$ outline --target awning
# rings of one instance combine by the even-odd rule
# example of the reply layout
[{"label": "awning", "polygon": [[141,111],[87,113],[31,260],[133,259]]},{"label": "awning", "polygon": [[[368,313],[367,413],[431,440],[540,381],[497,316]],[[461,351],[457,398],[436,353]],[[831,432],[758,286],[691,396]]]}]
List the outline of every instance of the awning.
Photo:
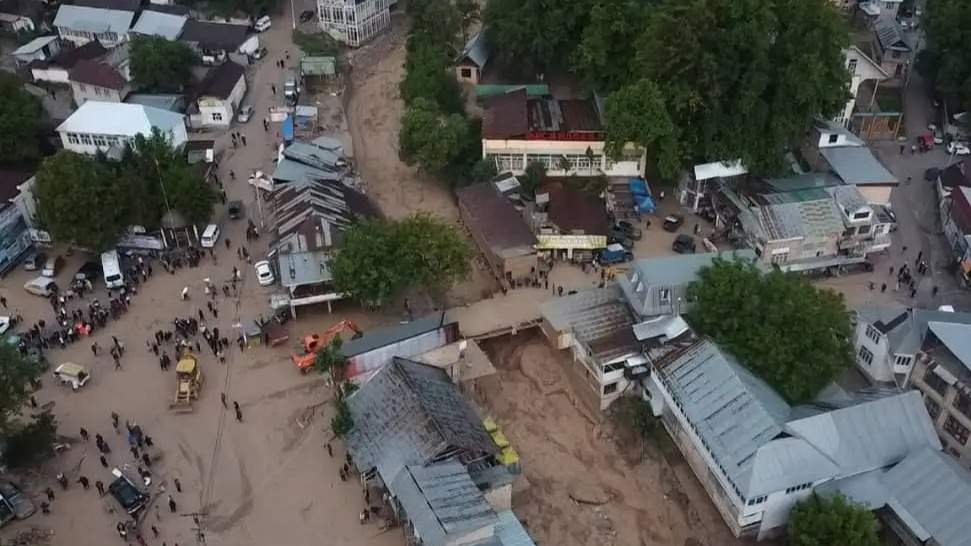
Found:
[{"label": "awning", "polygon": [[570,249],[589,250],[595,250],[607,247],[607,237],[604,235],[537,235],[537,243],[535,247],[538,250]]}]

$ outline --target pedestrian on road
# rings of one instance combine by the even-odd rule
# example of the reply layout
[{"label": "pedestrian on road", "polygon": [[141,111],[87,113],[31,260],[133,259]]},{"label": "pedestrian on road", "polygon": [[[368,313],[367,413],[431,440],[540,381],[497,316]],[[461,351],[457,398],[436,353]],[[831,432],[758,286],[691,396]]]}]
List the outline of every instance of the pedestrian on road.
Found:
[{"label": "pedestrian on road", "polygon": [[43,514],[45,515],[49,515],[50,513],[50,505],[48,502],[42,501],[40,505]]},{"label": "pedestrian on road", "polygon": [[225,393],[221,393],[221,401],[224,408],[227,408],[227,398]]},{"label": "pedestrian on road", "polygon": [[152,438],[150,436],[146,435],[144,437],[144,442],[147,447],[153,447],[154,443]]},{"label": "pedestrian on road", "polygon": [[80,483],[84,489],[88,489],[89,487],[89,481],[87,477],[82,475],[77,479],[78,483]]},{"label": "pedestrian on road", "polygon": [[885,283],[884,282],[881,286],[881,293],[883,293],[885,292],[887,288],[887,284]]},{"label": "pedestrian on road", "polygon": [[227,250],[231,247],[231,241],[229,238],[225,238],[227,239],[224,239],[225,246]]},{"label": "pedestrian on road", "polygon": [[171,495],[168,495],[168,505],[171,513],[175,513],[177,508],[177,506],[176,502]]},{"label": "pedestrian on road", "polygon": [[240,138],[241,141],[243,146],[246,146],[247,144],[247,140],[245,135],[241,135]]},{"label": "pedestrian on road", "polygon": [[87,442],[89,438],[89,434],[87,430],[83,427],[81,427],[80,430],[80,434],[82,441]]},{"label": "pedestrian on road", "polygon": [[234,171],[231,170],[229,174],[232,181],[235,181],[236,179],[236,177]]},{"label": "pedestrian on road", "polygon": [[150,528],[155,538],[158,538],[159,536],[159,532],[158,528],[154,525],[151,525]]},{"label": "pedestrian on road", "polygon": [[917,291],[916,288],[912,288],[911,292],[911,296],[909,296],[913,299],[916,295]]},{"label": "pedestrian on road", "polygon": [[112,425],[113,423],[113,428],[118,432],[120,417],[116,412],[112,411],[110,415],[111,415]]},{"label": "pedestrian on road", "polygon": [[938,294],[939,288],[939,287],[935,285],[932,289],[932,295],[934,298]]},{"label": "pedestrian on road", "polygon": [[332,457],[333,457],[333,453],[332,446],[330,442],[329,441],[326,445],[326,448],[329,456]]},{"label": "pedestrian on road", "polygon": [[99,496],[104,496],[105,493],[104,484],[102,481],[99,480],[95,482],[95,486],[99,493]]},{"label": "pedestrian on road", "polygon": [[174,485],[177,491],[181,493],[182,491],[180,480],[178,478],[174,478]]},{"label": "pedestrian on road", "polygon": [[186,286],[182,289],[181,294],[181,299],[184,301],[188,299],[189,297],[189,288],[190,287]]},{"label": "pedestrian on road", "polygon": [[143,452],[141,455],[141,459],[143,463],[147,466],[151,466],[151,460],[147,453]]},{"label": "pedestrian on road", "polygon": [[100,462],[103,467],[108,468],[108,463],[106,458],[102,453],[99,457]]},{"label": "pedestrian on road", "polygon": [[117,353],[115,353],[114,355],[113,353],[114,365],[114,369],[116,370],[120,370],[123,368],[122,367],[120,363],[120,359]]},{"label": "pedestrian on road", "polygon": [[275,95],[277,91],[276,88],[275,84],[271,84],[271,89],[273,94]]},{"label": "pedestrian on road", "polygon": [[2,305],[5,310],[8,307],[7,302],[7,298],[3,296],[0,296],[0,305]]},{"label": "pedestrian on road", "polygon": [[45,488],[45,493],[47,497],[48,501],[52,501],[55,499],[55,495],[53,489],[49,487]]},{"label": "pedestrian on road", "polygon": [[241,410],[239,404],[235,401],[233,402],[234,406],[235,416],[237,421],[240,422],[243,420]]}]

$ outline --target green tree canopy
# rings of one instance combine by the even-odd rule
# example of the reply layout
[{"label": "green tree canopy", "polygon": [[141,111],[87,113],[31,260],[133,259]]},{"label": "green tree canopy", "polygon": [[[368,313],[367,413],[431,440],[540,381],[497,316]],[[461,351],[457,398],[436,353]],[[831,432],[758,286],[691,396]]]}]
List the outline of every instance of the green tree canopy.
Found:
[{"label": "green tree canopy", "polygon": [[410,164],[417,164],[428,172],[439,173],[460,156],[468,143],[469,125],[465,118],[458,114],[444,115],[433,102],[419,97],[406,110],[402,118],[402,125],[399,135],[399,148],[404,160]]},{"label": "green tree canopy", "polygon": [[19,416],[24,404],[30,395],[29,384],[30,380],[38,376],[40,371],[39,367],[23,357],[15,346],[4,341],[0,346],[0,433],[5,435],[11,431],[14,419]]},{"label": "green tree canopy", "polygon": [[106,250],[114,245],[118,237],[129,224],[128,190],[121,183],[121,178],[110,168],[94,158],[64,150],[44,160],[37,174],[37,211],[39,219],[54,238],[75,243],[98,251]]},{"label": "green tree canopy", "polygon": [[442,50],[450,56],[457,52],[459,35],[463,27],[465,13],[461,11],[457,3],[451,0],[411,0],[408,4],[408,10],[413,22],[412,33],[411,37],[420,36]]},{"label": "green tree canopy", "polygon": [[454,76],[454,72],[449,69],[451,60],[447,50],[424,33],[414,33],[408,38],[405,68],[405,76],[399,85],[402,98],[408,106],[418,99],[425,99],[433,102],[443,111],[449,113],[460,113],[463,109],[463,96],[462,91]]},{"label": "green tree canopy", "polygon": [[741,159],[751,172],[776,173],[784,166],[783,155],[788,148],[802,138],[814,115],[831,115],[846,104],[848,79],[843,51],[849,42],[848,27],[830,0],[740,0],[729,2],[714,0],[661,0],[651,10],[637,44],[637,53],[631,73],[660,85],[671,121],[679,128],[677,149],[683,154],[682,160],[705,161]]},{"label": "green tree canopy", "polygon": [[574,68],[581,74],[588,85],[603,93],[614,91],[632,80],[632,63],[634,59],[635,50],[633,46],[643,31],[649,12],[649,8],[645,0],[599,0],[592,5],[588,23],[584,29],[574,57]]},{"label": "green tree canopy", "polygon": [[963,100],[966,108],[971,108],[971,58],[968,54],[969,34],[971,27],[971,13],[966,2],[959,0],[935,0],[927,3],[926,12],[923,17],[924,30],[927,40],[926,49],[922,51],[919,64],[922,74],[933,79],[940,90],[946,93],[957,93]]},{"label": "green tree canopy", "polygon": [[195,53],[184,43],[155,36],[136,36],[131,40],[130,51],[132,81],[141,89],[154,92],[176,92],[193,82],[191,69],[196,60]]},{"label": "green tree canopy", "polygon": [[650,80],[643,79],[618,89],[605,100],[605,119],[607,130],[606,151],[608,155],[615,158],[620,157],[628,143],[634,143],[645,148],[654,160],[661,175],[667,178],[674,178],[680,169],[681,159],[678,142],[678,132],[667,111],[663,94],[659,86]]},{"label": "green tree canopy", "polygon": [[15,162],[37,158],[39,154],[38,141],[39,131],[38,126],[42,112],[40,100],[25,91],[21,82],[12,74],[3,71],[0,75],[0,162]]},{"label": "green tree canopy", "polygon": [[493,54],[500,63],[511,67],[523,67],[525,72],[540,71],[566,65],[574,52],[578,39],[581,35],[591,8],[591,0],[490,0],[486,5],[483,16],[489,43],[497,45]]},{"label": "green tree canopy", "polygon": [[717,259],[713,265],[702,270],[697,281],[689,287],[688,299],[695,304],[688,317],[693,327],[711,337],[738,358],[740,362],[765,380],[790,402],[797,403],[809,400],[853,363],[850,321],[842,296],[834,291],[814,288],[805,278],[775,270],[765,274],[751,264],[740,261],[730,262]]},{"label": "green tree canopy", "polygon": [[790,546],[879,546],[876,519],[872,512],[864,506],[853,503],[841,495],[822,497],[814,493],[810,497],[799,503],[792,509],[788,526],[789,542]]},{"label": "green tree canopy", "polygon": [[424,215],[418,215],[396,221],[377,219],[359,221],[344,232],[342,246],[331,265],[335,286],[365,305],[381,306],[411,288],[441,289],[462,278],[467,274],[472,253],[467,242],[456,228],[440,220]]}]

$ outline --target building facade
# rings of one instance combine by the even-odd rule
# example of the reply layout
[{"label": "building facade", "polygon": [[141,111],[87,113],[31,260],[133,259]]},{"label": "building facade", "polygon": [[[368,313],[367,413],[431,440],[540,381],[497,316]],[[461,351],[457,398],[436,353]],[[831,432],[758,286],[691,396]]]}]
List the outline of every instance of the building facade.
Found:
[{"label": "building facade", "polygon": [[134,12],[65,4],[59,8],[53,24],[56,28],[61,39],[72,42],[78,47],[96,40],[107,48],[113,47],[128,40],[128,33],[134,18]]},{"label": "building facade", "polygon": [[850,74],[850,86],[849,91],[850,97],[843,110],[832,120],[836,124],[843,127],[848,127],[856,107],[859,89],[860,85],[867,80],[873,82],[873,96],[863,97],[863,101],[872,101],[876,93],[879,83],[891,77],[879,64],[868,56],[859,48],[854,45],[844,51],[847,70]]},{"label": "building facade", "polygon": [[137,135],[151,136],[154,127],[160,130],[169,140],[173,147],[181,147],[188,139],[183,115],[168,111],[136,104],[104,102],[100,101],[87,101],[57,128],[64,148],[75,152],[93,155],[99,152],[119,151],[128,143],[132,142]]},{"label": "building facade", "polygon": [[357,47],[367,42],[390,26],[390,7],[393,2],[389,0],[317,0],[317,12],[319,16],[319,24],[322,30],[338,40],[352,47]]}]

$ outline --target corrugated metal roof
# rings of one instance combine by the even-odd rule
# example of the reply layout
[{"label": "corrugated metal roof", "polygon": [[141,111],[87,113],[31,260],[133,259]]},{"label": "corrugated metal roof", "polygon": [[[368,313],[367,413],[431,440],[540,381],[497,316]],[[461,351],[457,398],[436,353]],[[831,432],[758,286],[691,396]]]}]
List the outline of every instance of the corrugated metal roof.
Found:
[{"label": "corrugated metal roof", "polygon": [[502,546],[537,546],[514,513],[510,510],[506,510],[498,513],[498,521],[495,528],[495,535],[500,541]]},{"label": "corrugated metal roof", "polygon": [[466,457],[479,458],[496,454],[497,448],[472,407],[466,402],[442,369],[395,357],[391,363],[383,367],[347,400],[355,424],[345,440],[358,469],[365,471],[375,467],[385,483],[389,483],[405,465],[426,464],[450,448],[458,448],[457,457],[461,460]]},{"label": "corrugated metal roof", "polygon": [[971,511],[971,475],[948,455],[929,448],[923,448],[910,454],[900,463],[886,473],[882,481],[893,495],[887,504],[904,522],[908,523],[919,540],[924,541],[933,538],[936,544],[943,546],[971,546],[971,533],[968,533],[967,518]]},{"label": "corrugated metal roof", "polygon": [[445,462],[427,466],[406,466],[395,478],[388,488],[401,505],[424,546],[443,546],[454,543],[459,537],[497,523],[498,517],[474,483],[464,465],[454,462]]},{"label": "corrugated metal roof", "polygon": [[345,357],[349,358],[438,329],[446,323],[443,312],[437,312],[411,321],[406,323],[370,330],[360,337],[349,341],[342,345],[342,352]]},{"label": "corrugated metal roof", "polygon": [[189,17],[182,15],[177,15],[145,10],[141,15],[135,24],[132,28],[132,32],[152,36],[159,36],[171,40],[176,40],[180,35]]},{"label": "corrugated metal roof", "polygon": [[62,27],[74,30],[96,33],[113,32],[121,36],[128,32],[135,14],[131,11],[124,11],[63,4],[58,10],[53,23],[54,27]]},{"label": "corrugated metal roof", "polygon": [[863,147],[848,146],[842,147],[822,148],[820,153],[837,176],[847,184],[864,185],[897,185],[899,181],[874,155],[869,148]]},{"label": "corrugated metal roof", "polygon": [[466,44],[459,60],[467,59],[474,63],[480,69],[484,68],[488,61],[490,56],[490,52],[487,44],[485,27],[470,38]]},{"label": "corrugated metal roof", "polygon": [[625,277],[629,280],[635,273],[639,276],[637,280],[646,284],[663,286],[675,284],[689,284],[697,279],[698,274],[702,269],[711,265],[717,257],[727,261],[744,260],[755,261],[757,257],[752,249],[741,249],[733,251],[647,258],[638,260],[633,263],[629,273]]},{"label": "corrugated metal roof", "polygon": [[928,328],[967,369],[971,372],[971,325],[946,322],[928,321]]},{"label": "corrugated metal roof", "polygon": [[12,55],[16,56],[17,55],[31,54],[39,50],[46,45],[54,41],[58,40],[58,36],[54,35],[49,36],[42,36],[34,39],[13,51]]},{"label": "corrugated metal roof", "polygon": [[824,199],[761,206],[761,217],[769,239],[787,239],[799,237],[826,237],[841,234],[844,229],[842,217],[833,199],[827,195]]}]

